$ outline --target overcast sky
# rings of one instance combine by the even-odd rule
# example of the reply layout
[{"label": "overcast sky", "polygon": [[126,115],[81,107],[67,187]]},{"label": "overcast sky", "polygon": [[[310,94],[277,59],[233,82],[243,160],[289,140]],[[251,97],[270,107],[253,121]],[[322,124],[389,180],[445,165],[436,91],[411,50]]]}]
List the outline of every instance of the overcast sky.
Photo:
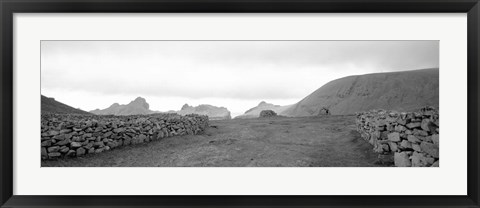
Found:
[{"label": "overcast sky", "polygon": [[433,41],[41,41],[41,93],[73,107],[89,111],[97,108],[104,109],[114,103],[125,104],[139,96],[144,97],[150,105],[150,109],[163,111],[179,110],[184,103],[191,105],[207,104],[226,107],[232,112],[232,116],[239,115],[263,101],[281,105],[286,105],[295,103],[331,80],[346,76],[380,72],[400,71],[439,67],[439,41]]}]

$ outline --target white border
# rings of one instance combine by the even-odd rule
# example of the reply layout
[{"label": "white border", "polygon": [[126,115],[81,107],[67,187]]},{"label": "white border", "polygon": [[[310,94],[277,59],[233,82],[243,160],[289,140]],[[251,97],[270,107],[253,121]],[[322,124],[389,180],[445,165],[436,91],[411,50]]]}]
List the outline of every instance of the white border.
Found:
[{"label": "white border", "polygon": [[[466,161],[467,117],[467,25],[466,14],[14,14],[14,195],[21,195],[127,195],[226,194],[253,194],[332,195],[466,195],[467,183]],[[40,168],[39,134],[40,130],[40,88],[39,52],[40,40],[440,40],[440,109],[442,132],[440,168]]]}]

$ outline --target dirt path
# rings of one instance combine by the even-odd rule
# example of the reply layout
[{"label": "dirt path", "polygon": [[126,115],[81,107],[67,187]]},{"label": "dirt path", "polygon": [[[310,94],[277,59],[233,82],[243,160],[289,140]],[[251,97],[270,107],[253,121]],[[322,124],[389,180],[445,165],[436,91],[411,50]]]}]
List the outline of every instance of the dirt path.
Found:
[{"label": "dirt path", "polygon": [[95,155],[89,155],[83,158],[65,159],[54,161],[42,161],[42,166],[123,166],[152,167],[161,166],[165,167],[186,166],[249,167],[273,167],[277,166],[298,167],[310,166],[317,167],[331,166],[335,167],[372,166],[382,166],[376,163],[377,157],[368,143],[361,139],[359,134],[355,131],[354,116],[327,116],[312,118],[281,118],[233,120],[223,121],[211,121],[211,127],[202,135],[190,135],[167,138],[149,143],[133,146],[123,147]]}]

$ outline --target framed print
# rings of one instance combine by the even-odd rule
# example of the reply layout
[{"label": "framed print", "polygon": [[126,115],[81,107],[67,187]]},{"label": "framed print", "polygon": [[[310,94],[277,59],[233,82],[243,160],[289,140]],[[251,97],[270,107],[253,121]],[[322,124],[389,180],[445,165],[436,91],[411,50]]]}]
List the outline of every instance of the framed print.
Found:
[{"label": "framed print", "polygon": [[1,1],[2,42],[1,181],[1,207],[82,206],[157,207],[333,207],[389,206],[410,207],[427,206],[478,207],[478,33],[478,1],[335,1],[281,1],[277,0],[243,1],[42,1]]}]

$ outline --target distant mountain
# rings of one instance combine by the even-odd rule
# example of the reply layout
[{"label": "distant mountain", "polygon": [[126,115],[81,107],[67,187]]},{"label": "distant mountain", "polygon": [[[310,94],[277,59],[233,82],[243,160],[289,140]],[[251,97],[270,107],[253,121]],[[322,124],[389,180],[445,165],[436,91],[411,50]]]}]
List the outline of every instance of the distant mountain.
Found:
[{"label": "distant mountain", "polygon": [[156,111],[152,111],[149,109],[149,105],[144,98],[140,97],[137,97],[136,99],[125,105],[121,105],[117,103],[112,104],[111,106],[103,110],[97,109],[89,112],[97,115],[130,115],[149,114],[156,113]]},{"label": "distant mountain", "polygon": [[192,114],[206,115],[208,116],[210,120],[220,120],[231,119],[231,115],[227,108],[222,107],[218,107],[210,105],[204,104],[194,107],[187,104],[186,104],[182,106],[181,110],[176,112],[177,113],[181,115]]},{"label": "distant mountain", "polygon": [[243,114],[235,117],[235,119],[255,118],[258,118],[262,110],[272,110],[276,113],[280,115],[286,109],[291,106],[283,106],[271,104],[264,101],[261,101],[257,106],[252,108],[248,110]]},{"label": "distant mountain", "polygon": [[324,85],[297,103],[289,107],[280,114],[293,117],[308,116],[313,116],[318,115],[320,110],[324,107],[328,108],[331,114],[352,114],[359,111],[364,111],[374,109],[384,109],[402,111],[412,111],[417,110],[426,105],[429,105],[438,108],[439,104],[439,71],[437,67],[433,69],[427,69],[397,72],[379,73],[344,77],[330,82]]},{"label": "distant mountain", "polygon": [[77,109],[57,101],[53,98],[51,98],[41,95],[41,112],[43,113],[47,113],[66,114],[91,114],[87,112],[79,109]]}]

